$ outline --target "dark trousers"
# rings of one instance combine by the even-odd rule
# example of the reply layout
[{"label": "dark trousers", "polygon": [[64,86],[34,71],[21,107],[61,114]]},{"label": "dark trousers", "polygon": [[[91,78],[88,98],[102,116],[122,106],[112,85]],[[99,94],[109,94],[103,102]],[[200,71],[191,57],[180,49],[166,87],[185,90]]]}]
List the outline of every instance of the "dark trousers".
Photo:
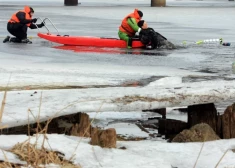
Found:
[{"label": "dark trousers", "polygon": [[12,23],[8,22],[7,27],[8,32],[14,36],[15,36],[15,38],[11,38],[11,41],[14,42],[21,42],[22,39],[26,39],[27,37],[27,27],[28,29],[27,25],[18,23]]}]

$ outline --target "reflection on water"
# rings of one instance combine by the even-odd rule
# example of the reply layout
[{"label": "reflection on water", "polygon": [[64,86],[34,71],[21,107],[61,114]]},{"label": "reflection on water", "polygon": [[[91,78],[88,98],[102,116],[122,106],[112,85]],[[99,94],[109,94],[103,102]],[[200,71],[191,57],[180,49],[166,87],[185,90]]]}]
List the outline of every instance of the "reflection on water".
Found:
[{"label": "reflection on water", "polygon": [[75,52],[84,53],[84,52],[87,53],[87,52],[92,53],[98,53],[115,54],[127,54],[140,55],[157,56],[166,56],[169,54],[166,52],[157,50],[153,50],[137,49],[131,49],[113,48],[106,48],[94,47],[76,46],[72,46],[63,45],[59,46],[53,46],[53,48],[65,50],[70,50]]}]

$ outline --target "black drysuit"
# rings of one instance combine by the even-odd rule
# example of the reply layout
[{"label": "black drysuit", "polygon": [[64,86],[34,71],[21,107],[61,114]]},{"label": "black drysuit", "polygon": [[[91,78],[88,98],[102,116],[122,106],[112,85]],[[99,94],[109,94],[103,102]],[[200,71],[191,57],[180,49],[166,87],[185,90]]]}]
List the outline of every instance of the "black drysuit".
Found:
[{"label": "black drysuit", "polygon": [[[19,11],[16,15],[20,22],[21,23],[16,23],[8,22],[7,27],[8,32],[14,36],[16,37],[14,39],[14,37],[9,40],[12,42],[21,42],[22,39],[27,39],[27,31],[28,27],[27,24],[30,23],[31,23],[29,27],[29,28],[34,29],[36,29],[37,28],[35,24],[32,24],[32,20],[29,20],[25,19],[25,12]],[[41,24],[37,24],[37,25],[40,29],[42,26]]]},{"label": "black drysuit", "polygon": [[142,29],[139,34],[140,41],[148,47],[149,46],[151,46],[152,49],[161,47],[162,46],[166,44],[164,43],[168,40],[165,37],[160,34],[156,32],[155,32],[153,28],[149,28],[145,29]]}]

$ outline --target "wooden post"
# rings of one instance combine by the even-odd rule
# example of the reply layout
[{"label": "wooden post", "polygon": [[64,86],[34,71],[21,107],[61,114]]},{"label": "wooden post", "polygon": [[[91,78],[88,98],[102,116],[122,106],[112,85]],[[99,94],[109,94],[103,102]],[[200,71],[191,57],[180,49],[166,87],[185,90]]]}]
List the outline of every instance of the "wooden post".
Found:
[{"label": "wooden post", "polygon": [[217,111],[213,103],[207,103],[209,104],[204,104],[194,105],[188,106],[188,121],[189,127],[191,127],[197,124],[201,123],[205,123],[211,126],[214,131],[217,132]]},{"label": "wooden post", "polygon": [[100,146],[104,148],[116,148],[116,130],[114,128],[110,128],[105,130],[99,130],[98,128],[94,128],[92,129],[91,142],[90,140],[91,145],[96,145]]},{"label": "wooden post", "polygon": [[64,0],[64,5],[67,6],[77,6],[78,4],[78,0]]},{"label": "wooden post", "polygon": [[232,105],[227,107],[227,108],[222,116],[222,126],[223,138],[226,139],[235,138],[235,103]]},{"label": "wooden post", "polygon": [[162,135],[165,135],[166,139],[170,139],[170,142],[174,136],[179,133],[185,129],[189,128],[188,127],[188,124],[185,122],[177,120],[171,119],[160,119],[159,122],[159,126],[158,133]]},{"label": "wooden post", "polygon": [[89,115],[85,113],[78,113],[78,115],[76,119],[77,119],[77,121],[72,127],[70,133],[70,135],[84,137],[82,136],[86,137],[90,137],[91,128],[89,119]]},{"label": "wooden post", "polygon": [[166,5],[166,0],[151,0],[151,7],[165,7]]}]

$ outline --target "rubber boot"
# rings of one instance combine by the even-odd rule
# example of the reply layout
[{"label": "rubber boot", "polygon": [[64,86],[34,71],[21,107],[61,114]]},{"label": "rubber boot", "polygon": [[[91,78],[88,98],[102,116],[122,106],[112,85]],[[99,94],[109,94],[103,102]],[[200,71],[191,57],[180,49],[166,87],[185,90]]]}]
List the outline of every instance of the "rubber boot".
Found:
[{"label": "rubber boot", "polygon": [[3,43],[10,42],[10,36],[7,36],[3,41]]},{"label": "rubber boot", "polygon": [[130,37],[127,43],[127,48],[131,49],[132,47],[132,41],[133,41],[131,37]]},{"label": "rubber boot", "polygon": [[22,39],[21,42],[22,43],[32,44],[32,40],[31,42],[30,40],[26,38],[27,39]]},{"label": "rubber boot", "polygon": [[10,42],[17,43],[21,43],[21,40],[15,37],[11,37],[10,40]]}]

